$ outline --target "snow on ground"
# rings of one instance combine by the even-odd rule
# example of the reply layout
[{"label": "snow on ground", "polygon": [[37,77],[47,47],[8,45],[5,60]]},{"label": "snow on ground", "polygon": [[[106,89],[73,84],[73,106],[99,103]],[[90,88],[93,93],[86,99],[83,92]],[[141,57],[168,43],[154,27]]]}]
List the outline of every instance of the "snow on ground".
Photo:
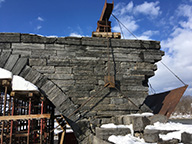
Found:
[{"label": "snow on ground", "polygon": [[101,128],[129,128],[131,131],[132,136],[133,134],[133,125],[132,124],[128,125],[116,125],[112,123],[108,123],[110,124],[105,124],[101,125]]},{"label": "snow on ground", "polygon": [[108,138],[109,141],[114,143],[117,144],[147,144],[149,143],[145,143],[144,139],[140,139],[133,136],[133,126],[132,124],[128,125],[116,125],[112,123],[108,123],[110,124],[104,124],[100,127],[103,128],[129,128],[131,130],[131,134],[127,134],[126,136],[119,136],[121,135],[117,136],[113,135]]},{"label": "snow on ground", "polygon": [[142,113],[130,114],[130,116],[153,116],[154,114],[153,113],[145,112],[146,113]]},{"label": "snow on ground", "polygon": [[17,90],[32,91],[38,91],[38,88],[34,85],[28,81],[27,81],[23,78],[19,76],[15,75],[13,76],[11,72],[7,70],[0,68],[0,79],[12,79],[12,90]]},{"label": "snow on ground", "polygon": [[[162,134],[158,135],[161,136],[159,137],[166,141],[174,138],[182,140],[181,139],[181,134],[184,132],[191,133],[192,135],[192,125],[188,125],[179,123],[170,122],[166,123],[161,123],[157,122],[153,125],[149,125],[145,128],[148,129],[165,130],[175,130],[177,131],[173,132],[166,134],[167,135]],[[133,136],[133,131],[132,124],[130,125],[116,125],[112,123],[108,124],[105,124],[100,127],[103,128],[130,128],[132,134],[128,134],[124,136],[117,135],[119,136],[111,135],[108,139],[109,141],[115,144],[149,144],[145,142],[144,139],[137,138]]]},{"label": "snow on ground", "polygon": [[113,135],[108,138],[109,141],[114,143],[117,144],[148,144],[146,143],[145,143],[144,139],[140,139],[135,137],[130,134],[129,134],[125,136],[117,136]]},{"label": "snow on ground", "polygon": [[153,124],[155,125],[149,125],[145,128],[148,129],[164,130],[177,130],[176,132],[172,132],[165,135],[161,134],[160,133],[160,138],[162,138],[164,140],[169,140],[173,138],[176,138],[181,140],[181,134],[184,132],[191,133],[192,135],[192,125],[188,125],[179,123],[175,123],[171,122],[167,123],[161,123],[157,122],[155,123]]},{"label": "snow on ground", "polygon": [[34,85],[28,81],[27,81],[23,78],[19,76],[14,75],[13,77],[12,84],[12,90],[22,90],[26,91],[24,90],[31,91],[38,91],[38,88]]},{"label": "snow on ground", "polygon": [[0,68],[0,79],[12,79],[12,73],[10,71]]},{"label": "snow on ground", "polygon": [[192,119],[192,114],[184,114],[186,115],[178,114],[175,114],[171,115],[170,119]]}]

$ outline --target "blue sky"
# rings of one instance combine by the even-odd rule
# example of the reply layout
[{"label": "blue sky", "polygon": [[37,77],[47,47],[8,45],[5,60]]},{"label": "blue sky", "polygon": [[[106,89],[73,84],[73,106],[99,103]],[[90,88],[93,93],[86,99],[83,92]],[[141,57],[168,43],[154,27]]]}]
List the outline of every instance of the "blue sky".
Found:
[{"label": "blue sky", "polygon": [[[170,68],[188,84],[192,85],[192,41],[192,0],[151,0],[142,1],[140,0],[129,1],[125,0],[114,0],[115,6],[113,13],[122,23],[140,39],[149,40],[149,39],[161,41],[161,49],[166,52],[165,56],[163,58],[163,62],[167,64]],[[100,17],[105,0],[85,0],[81,1],[69,0],[71,1],[63,0],[0,0],[0,32],[10,32],[33,33],[48,36],[91,36],[92,32],[96,30],[97,25],[97,21]],[[159,63],[157,63],[158,67],[156,74],[150,81],[154,89],[158,92],[175,88],[183,85],[173,76]],[[116,20],[111,16],[112,26],[112,31],[120,32],[120,29]],[[124,38],[129,39],[133,39],[135,38],[124,29],[123,28]],[[190,86],[186,94],[192,95],[192,87]],[[108,0],[108,2],[112,2],[112,0]]]}]

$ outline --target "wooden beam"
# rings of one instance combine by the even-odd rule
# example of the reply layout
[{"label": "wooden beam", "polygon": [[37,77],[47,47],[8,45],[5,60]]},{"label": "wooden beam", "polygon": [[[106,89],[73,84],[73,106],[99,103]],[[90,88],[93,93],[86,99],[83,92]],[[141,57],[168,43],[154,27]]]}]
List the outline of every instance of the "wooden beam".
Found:
[{"label": "wooden beam", "polygon": [[106,38],[107,37],[111,38],[120,39],[121,38],[121,34],[117,32],[92,32],[92,37],[101,37]]},{"label": "wooden beam", "polygon": [[34,114],[32,115],[21,115],[7,116],[0,116],[0,121],[5,121],[14,120],[12,121],[21,120],[36,119],[38,119],[45,118],[50,119],[50,114]]},{"label": "wooden beam", "polygon": [[65,131],[63,131],[61,136],[60,143],[61,144],[63,144],[64,143]]}]

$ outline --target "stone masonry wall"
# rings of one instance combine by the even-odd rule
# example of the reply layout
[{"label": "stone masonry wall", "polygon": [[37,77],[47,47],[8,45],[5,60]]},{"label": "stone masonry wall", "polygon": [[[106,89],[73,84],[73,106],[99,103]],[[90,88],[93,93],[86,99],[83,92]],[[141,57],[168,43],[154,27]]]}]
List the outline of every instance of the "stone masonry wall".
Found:
[{"label": "stone masonry wall", "polygon": [[[154,72],[157,68],[154,63],[161,60],[163,53],[160,49],[160,42],[156,41],[129,40],[115,39],[110,39],[109,42],[110,60],[111,64],[110,69],[110,74],[115,76],[116,86],[122,93],[115,89],[110,89],[108,88],[103,91],[100,90],[105,86],[104,78],[107,74],[108,62],[108,56],[107,39],[101,38],[81,37],[83,38],[69,37],[53,38],[38,36],[38,35],[14,33],[0,33],[0,67],[4,68],[11,71],[15,74],[23,77],[37,86],[52,102],[60,112],[68,118],[75,132],[79,142],[85,140],[87,130],[81,128],[85,120],[91,128],[92,125],[92,133],[94,133],[94,127],[104,123],[111,122],[115,115],[122,115],[136,112],[139,110],[133,104],[129,102],[127,98],[130,98],[137,106],[141,105],[148,94],[148,87],[147,83],[149,78],[154,75]],[[69,115],[89,98],[97,93],[99,91],[101,92],[72,116]],[[81,137],[83,132],[84,137]]]}]

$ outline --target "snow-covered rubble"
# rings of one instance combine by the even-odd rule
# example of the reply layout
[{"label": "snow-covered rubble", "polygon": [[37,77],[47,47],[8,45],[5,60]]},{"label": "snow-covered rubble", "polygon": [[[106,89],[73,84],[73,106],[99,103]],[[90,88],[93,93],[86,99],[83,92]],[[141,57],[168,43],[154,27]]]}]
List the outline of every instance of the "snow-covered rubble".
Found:
[{"label": "snow-covered rubble", "polygon": [[161,123],[157,122],[155,123],[153,124],[155,125],[149,125],[145,128],[148,129],[164,130],[175,130],[177,131],[173,132],[166,134],[167,135],[161,134],[159,135],[161,139],[162,138],[164,140],[169,140],[175,138],[179,139],[180,141],[181,139],[181,135],[184,131],[185,132],[192,134],[192,125],[188,125],[179,123],[175,123],[171,122],[167,123]]},{"label": "snow-covered rubble", "polygon": [[[171,122],[165,123],[163,123],[157,122],[153,124],[155,125],[149,125],[145,128],[147,129],[160,130],[176,130],[176,131],[168,133],[169,134],[159,134],[159,137],[163,140],[165,141],[173,139],[173,138],[181,140],[181,134],[184,132],[191,133],[192,135],[192,125],[188,125],[184,124]],[[103,128],[130,128],[130,129],[132,132],[132,134],[128,134],[124,136],[118,135],[112,135],[108,138],[108,142],[109,141],[116,144],[149,144],[145,142],[144,139],[141,139],[133,136],[133,131],[132,124],[130,125],[117,125],[110,123],[111,124],[107,124],[100,126]]]},{"label": "snow-covered rubble", "polygon": [[170,119],[192,119],[192,114],[184,114],[186,115],[180,114],[175,114],[171,115]]},{"label": "snow-covered rubble", "polygon": [[144,139],[141,139],[133,136],[133,126],[132,124],[128,125],[116,125],[112,123],[108,124],[105,124],[100,127],[103,128],[129,128],[131,130],[131,134],[128,134],[124,136],[118,135],[119,136],[112,135],[108,138],[108,142],[109,141],[116,144],[148,144],[146,143],[145,143]]},{"label": "snow-covered rubble", "polygon": [[12,79],[12,90],[17,91],[15,90],[22,91],[38,91],[38,88],[33,84],[28,81],[27,81],[23,78],[19,76],[15,75],[13,75],[10,71],[0,68],[0,79]]}]

